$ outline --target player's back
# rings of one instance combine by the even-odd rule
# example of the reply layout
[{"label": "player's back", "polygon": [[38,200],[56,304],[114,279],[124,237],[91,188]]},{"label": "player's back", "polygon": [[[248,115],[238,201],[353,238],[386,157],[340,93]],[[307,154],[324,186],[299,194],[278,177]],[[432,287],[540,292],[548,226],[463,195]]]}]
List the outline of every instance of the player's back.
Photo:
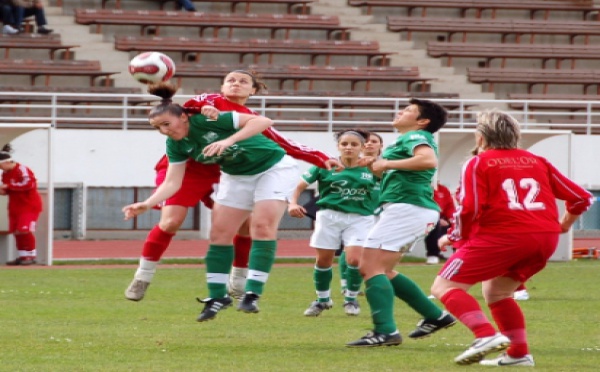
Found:
[{"label": "player's back", "polygon": [[480,198],[479,224],[480,232],[485,233],[554,232],[560,231],[556,201],[550,178],[551,171],[546,160],[527,151],[520,149],[490,149],[479,155],[479,160],[474,173],[477,186],[477,198]]}]

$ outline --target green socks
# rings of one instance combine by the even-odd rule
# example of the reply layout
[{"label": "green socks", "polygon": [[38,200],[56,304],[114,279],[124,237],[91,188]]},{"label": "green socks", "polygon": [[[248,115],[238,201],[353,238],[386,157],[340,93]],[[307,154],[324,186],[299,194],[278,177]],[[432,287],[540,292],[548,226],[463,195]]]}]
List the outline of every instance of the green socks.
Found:
[{"label": "green socks", "polygon": [[397,331],[397,327],[394,318],[394,292],[389,280],[384,274],[380,274],[369,279],[365,282],[366,286],[366,295],[371,311],[372,320],[374,325],[374,331],[378,333],[391,334]]},{"label": "green socks", "polygon": [[347,284],[347,289],[345,295],[345,301],[351,301],[355,300],[360,290],[361,284],[362,286],[363,279],[359,271],[358,267],[348,265],[346,270]]},{"label": "green socks", "polygon": [[249,260],[249,267],[246,285],[246,292],[251,292],[259,295],[263,294],[264,286],[267,281],[275,259],[277,244],[276,240],[253,240]]},{"label": "green socks", "polygon": [[413,309],[426,319],[438,319],[442,314],[442,310],[436,306],[416,284],[409,278],[399,273],[399,274],[390,281],[395,295],[397,297],[408,304]]},{"label": "green socks", "polygon": [[206,266],[206,279],[210,298],[224,298],[227,294],[227,290],[226,286],[228,281],[228,277],[234,257],[233,245],[210,245],[205,258]]},{"label": "green socks", "polygon": [[333,276],[333,272],[332,267],[326,268],[320,268],[315,265],[313,273],[313,279],[319,303],[320,302],[327,302],[330,300],[331,292],[331,283]]}]

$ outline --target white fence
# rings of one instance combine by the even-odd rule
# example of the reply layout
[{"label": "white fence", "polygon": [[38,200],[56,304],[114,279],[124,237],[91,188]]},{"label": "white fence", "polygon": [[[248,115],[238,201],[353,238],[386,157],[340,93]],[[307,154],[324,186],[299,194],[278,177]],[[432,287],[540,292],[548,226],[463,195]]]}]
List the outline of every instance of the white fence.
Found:
[{"label": "white fence", "polygon": [[[23,92],[0,92],[0,123],[25,123],[50,122],[55,128],[136,129],[150,129],[145,116],[149,105],[158,102],[157,97],[146,95],[59,93]],[[255,96],[250,99],[248,106],[273,119],[279,129],[295,131],[331,131],[352,126],[358,126],[379,131],[391,131],[390,123],[395,113],[407,104],[409,98],[348,97],[288,96]],[[472,128],[474,124],[474,113],[485,108],[497,107],[508,111],[520,121],[524,129],[567,129],[579,134],[591,134],[600,133],[600,101],[506,100],[432,99],[448,108],[450,117],[445,129],[457,129]],[[176,101],[183,102],[192,96],[176,96]]]}]

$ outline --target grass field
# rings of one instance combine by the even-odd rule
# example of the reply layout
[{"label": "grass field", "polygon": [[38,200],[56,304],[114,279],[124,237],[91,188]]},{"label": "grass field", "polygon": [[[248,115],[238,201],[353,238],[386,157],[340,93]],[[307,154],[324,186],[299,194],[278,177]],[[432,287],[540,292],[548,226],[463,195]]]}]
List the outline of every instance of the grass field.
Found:
[{"label": "grass field", "polygon": [[[334,308],[317,318],[306,318],[301,314],[314,298],[311,265],[291,266],[276,266],[272,274],[258,314],[244,314],[231,308],[224,311],[213,321],[199,324],[195,320],[201,308],[194,297],[205,296],[204,271],[196,266],[186,265],[160,269],[144,300],[138,303],[124,300],[123,293],[135,270],[130,267],[85,269],[67,266],[49,269],[0,270],[0,371],[347,371],[476,371],[493,369],[476,365],[465,367],[454,365],[452,360],[469,345],[473,338],[464,326],[459,325],[417,342],[406,337],[402,346],[364,349],[344,348],[345,343],[363,336],[371,327],[367,301],[362,297],[363,315],[350,318],[343,313],[337,275],[334,281]],[[528,285],[532,299],[521,303],[528,321],[530,346],[539,371],[600,371],[600,292],[597,288],[600,268],[598,262],[578,261],[567,263],[552,263]],[[416,265],[400,265],[399,269],[414,279],[424,288],[428,288],[439,267]],[[405,335],[414,328],[419,316],[397,300],[396,317],[401,332]],[[480,300],[480,286],[472,290]]]}]

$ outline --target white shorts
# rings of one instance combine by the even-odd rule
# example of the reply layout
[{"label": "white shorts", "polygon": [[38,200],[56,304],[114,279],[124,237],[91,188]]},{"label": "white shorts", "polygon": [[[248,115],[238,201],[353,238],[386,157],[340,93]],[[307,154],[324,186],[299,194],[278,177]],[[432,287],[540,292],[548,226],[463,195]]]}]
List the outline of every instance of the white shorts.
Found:
[{"label": "white shorts", "polygon": [[435,226],[439,218],[439,212],[434,210],[425,208],[410,204],[398,203],[388,203],[383,206],[382,211],[374,226],[369,233],[364,248],[380,248],[384,250],[406,253],[411,251],[418,241],[424,239],[427,235]]},{"label": "white shorts", "polygon": [[356,214],[339,212],[327,209],[323,209],[316,213],[315,228],[310,240],[310,246],[314,248],[337,250],[343,242],[345,246],[362,246],[365,242],[369,230],[373,227],[375,218],[374,216],[364,216]]},{"label": "white shorts", "polygon": [[264,200],[277,200],[288,201],[293,193],[300,178],[300,174],[298,166],[295,160],[286,155],[282,160],[264,172],[254,175],[230,175],[222,172],[218,189],[215,194],[215,202],[233,208],[245,210],[252,210],[256,202]]}]

